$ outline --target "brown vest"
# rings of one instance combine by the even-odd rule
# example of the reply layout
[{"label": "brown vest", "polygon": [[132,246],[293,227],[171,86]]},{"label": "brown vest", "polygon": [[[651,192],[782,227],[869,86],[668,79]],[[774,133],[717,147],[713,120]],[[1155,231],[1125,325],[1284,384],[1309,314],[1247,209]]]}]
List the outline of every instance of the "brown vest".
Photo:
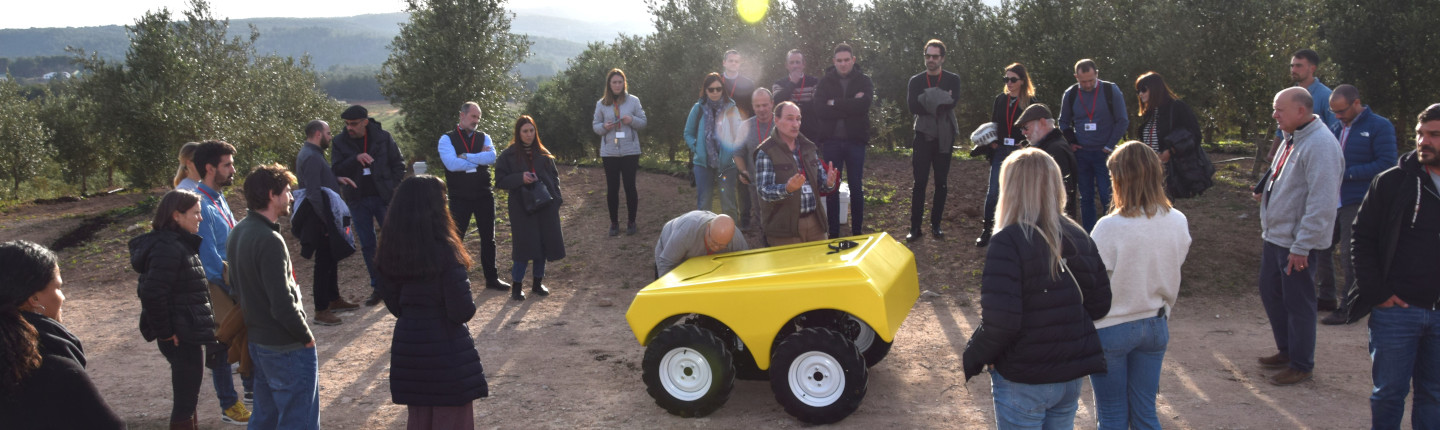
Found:
[{"label": "brown vest", "polygon": [[[761,200],[763,230],[766,235],[772,237],[794,237],[799,235],[798,226],[801,209],[801,191],[797,190],[781,200],[773,203]],[[797,171],[794,156],[786,143],[777,134],[771,136],[757,147],[757,151],[763,151],[771,158],[776,184],[785,184]],[[823,230],[828,230],[825,208],[820,203],[821,180],[817,170],[818,159],[816,146],[803,135],[797,137],[796,145],[805,169],[805,176],[816,195],[817,201],[816,214]]]}]

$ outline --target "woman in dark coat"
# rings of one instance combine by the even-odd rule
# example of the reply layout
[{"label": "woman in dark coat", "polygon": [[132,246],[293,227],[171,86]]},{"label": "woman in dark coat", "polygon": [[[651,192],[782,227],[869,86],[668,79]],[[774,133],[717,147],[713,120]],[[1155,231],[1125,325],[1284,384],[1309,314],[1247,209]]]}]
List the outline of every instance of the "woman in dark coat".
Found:
[{"label": "woman in dark coat", "polygon": [[1035,90],[1025,67],[1022,63],[1013,63],[1004,69],[1002,93],[997,96],[993,104],[991,122],[996,124],[996,142],[991,144],[986,155],[990,165],[989,183],[985,201],[983,231],[976,241],[977,247],[984,247],[988,245],[992,232],[995,210],[998,199],[1000,165],[1010,153],[1021,148],[1021,142],[1026,139],[1016,122],[1027,107],[1038,102],[1035,98]]},{"label": "woman in dark coat", "polygon": [[23,240],[0,244],[0,427],[13,430],[46,429],[123,429],[126,425],[109,407],[85,372],[86,359],[79,339],[62,325],[62,305],[66,297],[61,291],[62,281],[55,254],[43,246]]},{"label": "woman in dark coat", "polygon": [[473,400],[488,396],[488,386],[478,354],[466,323],[475,315],[476,307],[471,294],[468,270],[472,262],[455,229],[448,207],[446,188],[442,181],[431,175],[420,175],[403,180],[394,194],[376,251],[377,273],[379,277],[378,292],[389,312],[397,318],[392,338],[390,387],[393,403],[408,405],[408,429],[474,429]]},{"label": "woman in dark coat", "polygon": [[1172,199],[1176,194],[1176,187],[1180,186],[1177,178],[1172,177],[1171,161],[1172,157],[1190,157],[1195,155],[1193,150],[1184,154],[1178,154],[1173,147],[1174,142],[1166,142],[1165,137],[1178,128],[1188,130],[1196,141],[1196,146],[1201,135],[1197,117],[1189,106],[1177,98],[1165,82],[1162,76],[1153,70],[1138,77],[1135,84],[1141,117],[1135,136],[1140,136],[1140,141],[1155,150],[1165,168],[1165,191]]},{"label": "woman in dark coat", "polygon": [[1083,376],[1107,371],[1102,346],[1092,321],[1107,316],[1112,299],[1106,270],[1096,247],[1082,228],[1062,212],[1066,198],[1058,166],[1048,154],[1033,147],[1013,152],[1002,165],[1000,202],[997,208],[997,225],[987,252],[982,279],[981,322],[963,352],[963,369],[967,380],[989,365],[998,428],[1073,428]]},{"label": "woman in dark coat", "polygon": [[[512,300],[525,300],[521,282],[526,272],[527,262],[533,262],[533,293],[544,296],[550,292],[543,284],[545,262],[563,259],[565,252],[559,212],[562,201],[557,169],[553,157],[541,142],[535,121],[529,115],[522,115],[515,123],[512,142],[497,158],[495,165],[495,186],[508,191],[508,211],[512,233]],[[524,187],[545,187],[554,200],[532,213],[525,208]]]},{"label": "woman in dark coat", "polygon": [[152,231],[129,241],[132,267],[139,275],[137,291],[142,307],[139,328],[145,341],[157,341],[157,346],[170,365],[173,394],[173,402],[170,420],[172,429],[181,428],[194,429],[197,423],[196,409],[204,371],[204,345],[216,343],[214,319],[205,272],[198,251],[202,239],[197,234],[202,216],[200,211],[199,196],[192,191],[174,190],[165,194],[158,205],[152,223]]}]

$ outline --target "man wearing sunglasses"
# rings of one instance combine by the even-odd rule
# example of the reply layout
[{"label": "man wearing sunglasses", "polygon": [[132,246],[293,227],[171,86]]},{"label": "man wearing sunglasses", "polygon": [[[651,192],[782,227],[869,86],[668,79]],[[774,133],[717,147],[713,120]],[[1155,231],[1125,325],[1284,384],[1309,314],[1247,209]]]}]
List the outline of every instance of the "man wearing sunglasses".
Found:
[{"label": "man wearing sunglasses", "polygon": [[958,75],[942,70],[946,49],[944,43],[936,39],[930,39],[923,48],[925,70],[909,79],[907,91],[907,101],[910,111],[914,116],[914,137],[912,141],[912,158],[913,178],[910,225],[906,240],[912,242],[922,237],[921,224],[924,213],[926,184],[933,167],[935,187],[930,220],[930,230],[936,239],[943,239],[943,232],[940,225],[948,192],[948,175],[954,141],[959,134],[958,124],[955,119],[954,108],[960,93],[960,81]]},{"label": "man wearing sunglasses", "polygon": [[374,292],[377,278],[374,271],[374,258],[376,243],[376,229],[383,225],[386,212],[393,193],[405,173],[402,156],[397,145],[389,133],[381,128],[381,124],[368,116],[368,111],[361,105],[352,105],[343,112],[341,116],[345,123],[345,131],[333,137],[332,170],[337,177],[347,179],[355,185],[343,189],[342,196],[351,211],[369,276],[372,292],[365,302],[366,306],[374,306],[381,301]]}]

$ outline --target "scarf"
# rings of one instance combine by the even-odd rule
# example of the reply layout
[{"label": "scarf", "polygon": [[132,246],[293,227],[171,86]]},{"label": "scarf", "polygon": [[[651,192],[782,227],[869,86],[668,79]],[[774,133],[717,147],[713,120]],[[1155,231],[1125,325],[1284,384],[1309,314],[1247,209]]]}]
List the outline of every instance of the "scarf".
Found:
[{"label": "scarf", "polygon": [[703,114],[702,125],[707,127],[704,144],[707,156],[708,167],[717,169],[720,165],[719,145],[717,136],[718,132],[718,122],[720,118],[720,110],[725,106],[724,99],[716,100],[711,100],[707,98],[703,100],[702,112]]}]

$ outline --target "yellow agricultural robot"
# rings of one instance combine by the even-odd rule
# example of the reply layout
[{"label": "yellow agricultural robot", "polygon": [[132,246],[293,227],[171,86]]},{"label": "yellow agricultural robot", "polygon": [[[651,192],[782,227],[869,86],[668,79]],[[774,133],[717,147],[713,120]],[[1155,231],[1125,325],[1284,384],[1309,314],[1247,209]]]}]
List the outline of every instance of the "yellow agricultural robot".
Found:
[{"label": "yellow agricultural robot", "polygon": [[777,401],[788,413],[805,422],[815,424],[839,422],[857,409],[866,392],[867,369],[886,357],[896,334],[920,294],[914,257],[910,250],[884,233],[692,258],[638,292],[625,317],[641,345],[646,346],[642,367],[647,390],[659,406],[681,417],[700,417],[714,412],[727,401],[736,379],[769,380]]}]

